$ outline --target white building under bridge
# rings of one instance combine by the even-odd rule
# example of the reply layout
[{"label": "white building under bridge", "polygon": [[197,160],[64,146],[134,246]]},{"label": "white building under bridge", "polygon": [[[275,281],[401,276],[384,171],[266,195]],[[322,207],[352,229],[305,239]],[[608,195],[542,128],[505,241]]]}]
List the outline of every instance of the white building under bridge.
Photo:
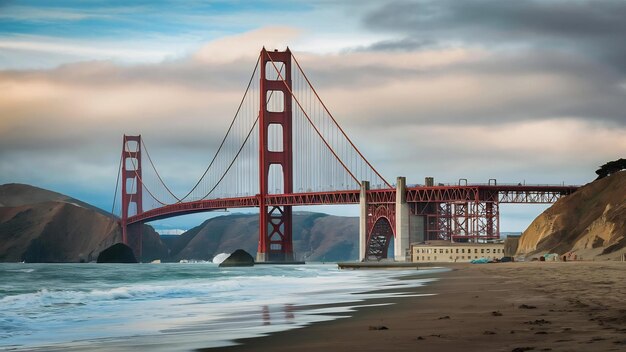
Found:
[{"label": "white building under bridge", "polygon": [[483,258],[492,259],[501,259],[504,255],[504,243],[458,243],[439,240],[411,244],[411,262],[470,262],[471,260]]}]

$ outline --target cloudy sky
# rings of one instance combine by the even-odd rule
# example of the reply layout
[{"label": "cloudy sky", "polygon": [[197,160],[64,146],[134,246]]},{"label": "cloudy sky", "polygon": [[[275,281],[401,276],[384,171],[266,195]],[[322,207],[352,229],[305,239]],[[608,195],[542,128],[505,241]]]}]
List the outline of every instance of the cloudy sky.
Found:
[{"label": "cloudy sky", "polygon": [[[422,183],[425,176],[434,176],[439,182],[455,182],[462,177],[478,183],[495,177],[499,182],[583,184],[592,180],[597,166],[626,154],[626,2],[621,0],[567,1],[434,0],[430,1],[293,1],[286,4],[282,1],[57,1],[53,2],[0,0],[0,183],[25,182],[64,193],[110,210],[123,134],[142,134],[166,181],[181,193],[192,186],[209,162],[241,98],[261,47],[292,49],[329,108],[369,160],[389,180],[406,175],[409,183]],[[504,231],[522,230],[543,207],[503,206],[502,227]],[[162,226],[189,227],[201,220],[199,216],[164,222]],[[355,207],[331,208],[336,213],[358,215]]]}]

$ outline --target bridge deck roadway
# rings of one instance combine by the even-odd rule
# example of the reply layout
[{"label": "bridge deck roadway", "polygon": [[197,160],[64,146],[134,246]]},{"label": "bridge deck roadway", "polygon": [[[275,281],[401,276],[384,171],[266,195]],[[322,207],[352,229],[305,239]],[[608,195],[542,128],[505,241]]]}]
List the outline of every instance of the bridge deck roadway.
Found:
[{"label": "bridge deck roadway", "polygon": [[[530,185],[469,185],[465,186],[435,186],[427,187],[423,186],[407,187],[407,202],[413,203],[424,202],[463,202],[496,201],[503,203],[553,203],[561,196],[573,193],[580,186]],[[128,218],[128,224],[151,221],[188,214],[231,208],[242,208],[259,207],[259,196],[212,199],[177,203],[149,210]],[[306,205],[359,204],[359,190],[338,191],[301,193],[267,195],[265,199],[265,206]],[[376,189],[367,191],[368,203],[375,204],[396,203],[396,189]]]}]

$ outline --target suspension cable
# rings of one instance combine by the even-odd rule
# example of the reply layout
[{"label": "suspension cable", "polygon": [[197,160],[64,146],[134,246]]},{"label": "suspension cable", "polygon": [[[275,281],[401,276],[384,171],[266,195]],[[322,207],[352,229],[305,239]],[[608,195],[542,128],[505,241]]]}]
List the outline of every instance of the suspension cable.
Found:
[{"label": "suspension cable", "polygon": [[[243,149],[250,137],[252,132],[257,124],[261,114],[257,114],[257,116],[251,128],[248,132],[247,135],[235,156],[233,158],[229,165],[222,175],[210,191],[204,196],[200,199],[202,200],[206,199],[217,187],[221,182],[231,168]],[[270,91],[270,94],[268,95],[266,103],[269,102],[274,92],[275,91]],[[282,67],[279,73],[279,75],[282,71]]]},{"label": "suspension cable", "polygon": [[181,198],[180,200],[170,189],[166,184],[161,177],[154,164],[149,154],[148,149],[145,144],[143,138],[141,140],[142,145],[150,163],[159,180],[161,183],[172,197],[173,197],[178,201],[176,202],[181,202]]},{"label": "suspension cable", "polygon": [[304,114],[311,125],[327,147],[344,168],[358,185],[361,186],[361,182],[358,180],[332,148],[320,132],[319,130],[311,120],[307,112],[303,108],[300,102],[295,95],[279,71],[269,52],[266,52],[276,71],[277,71],[280,78],[283,82],[285,86]]},{"label": "suspension cable", "polygon": [[237,158],[240,154],[251,135],[254,130],[254,129],[258,122],[260,115],[258,115],[252,127],[249,131],[243,143],[239,149],[237,153],[225,171],[217,182],[213,187],[201,200],[203,200],[207,197],[217,188],[220,183],[224,178],[235,162]]},{"label": "suspension cable", "polygon": [[[139,187],[139,183],[141,183],[141,185],[149,194],[155,200],[162,205],[168,205],[168,204],[161,201],[150,191],[149,187],[147,187],[143,181],[142,177],[138,174],[138,166],[135,162],[135,158],[136,160],[139,152],[137,151],[134,158],[130,158],[133,164],[134,170],[133,170],[136,177],[137,177],[138,183],[137,187]],[[132,198],[132,193],[131,196]]]},{"label": "suspension cable", "polygon": [[256,63],[255,67],[249,81],[245,92],[240,103],[231,123],[214,156],[210,163],[198,181],[190,191],[183,197],[176,202],[179,203],[186,199],[198,186],[201,182],[204,177],[205,177],[217,158],[217,157],[224,145],[228,136],[232,129],[239,113],[244,102],[253,80],[256,72],[258,68],[261,57],[259,56]]},{"label": "suspension cable", "polygon": [[120,160],[118,170],[118,175],[117,177],[115,189],[113,202],[112,207],[111,214],[115,215],[114,213],[115,209],[115,205],[117,197],[117,193],[119,185],[123,159],[124,154],[123,152],[120,156]]},{"label": "suspension cable", "polygon": [[338,123],[324,103],[311,83],[294,55],[291,55],[299,70],[302,74],[306,81],[309,86],[329,116],[350,144],[356,151],[359,155],[376,174],[389,188],[392,188],[391,184],[388,183],[378,172],[362,154]]}]

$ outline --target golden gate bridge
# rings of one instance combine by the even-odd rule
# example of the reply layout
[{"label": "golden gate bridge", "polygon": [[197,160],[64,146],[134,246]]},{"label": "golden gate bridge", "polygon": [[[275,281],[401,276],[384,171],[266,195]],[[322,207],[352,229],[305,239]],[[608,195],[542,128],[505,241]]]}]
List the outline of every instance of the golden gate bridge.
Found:
[{"label": "golden gate bridge", "polygon": [[323,102],[291,51],[267,51],[264,47],[259,56],[238,108],[216,152],[202,175],[186,194],[176,195],[165,183],[152,159],[141,135],[124,135],[118,182],[121,186],[121,197],[114,199],[113,213],[120,213],[123,242],[133,248],[137,256],[141,256],[142,223],[193,213],[236,208],[259,208],[259,234],[257,262],[294,262],[292,239],[292,206],[308,205],[360,204],[359,244],[359,260],[379,260],[387,257],[390,243],[394,242],[393,257],[396,261],[408,260],[410,243],[436,239],[463,242],[499,239],[499,203],[553,203],[560,197],[574,192],[578,186],[499,184],[493,179],[487,184],[436,185],[427,181],[425,185],[407,186],[405,177],[398,177],[393,185],[380,174],[358,149]]}]

